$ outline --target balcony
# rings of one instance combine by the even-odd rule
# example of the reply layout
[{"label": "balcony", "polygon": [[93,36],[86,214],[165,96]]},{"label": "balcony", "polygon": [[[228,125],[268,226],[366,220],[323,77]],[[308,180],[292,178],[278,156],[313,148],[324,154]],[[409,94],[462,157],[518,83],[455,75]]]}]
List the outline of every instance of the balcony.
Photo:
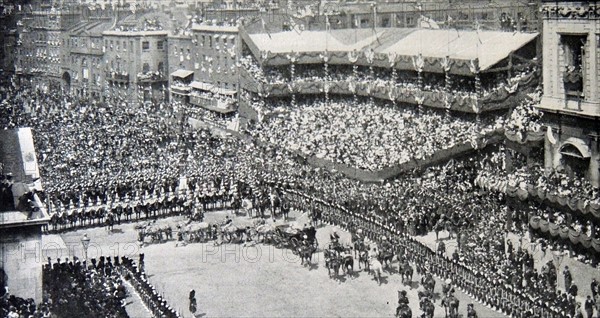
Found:
[{"label": "balcony", "polygon": [[167,79],[162,73],[158,72],[149,72],[147,73],[138,73],[137,76],[137,80],[138,82],[149,83],[156,82],[167,81]]},{"label": "balcony", "polygon": [[173,94],[186,95],[187,95],[190,93],[191,89],[189,86],[178,86],[172,85],[171,84],[170,89]]},{"label": "balcony", "polygon": [[129,76],[127,73],[107,72],[106,75],[106,79],[110,81],[123,82],[129,82]]}]

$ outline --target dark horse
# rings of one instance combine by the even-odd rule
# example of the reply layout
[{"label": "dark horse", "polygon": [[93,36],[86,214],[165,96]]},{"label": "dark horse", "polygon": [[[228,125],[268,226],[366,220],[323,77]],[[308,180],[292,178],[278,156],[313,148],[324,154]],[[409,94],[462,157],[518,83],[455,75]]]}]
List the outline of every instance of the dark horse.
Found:
[{"label": "dark horse", "polygon": [[404,284],[410,284],[412,281],[413,273],[413,269],[412,267],[407,260],[404,260],[399,266],[399,271],[401,275],[401,282]]},{"label": "dark horse", "polygon": [[328,270],[328,273],[331,278],[332,274],[332,269],[336,279],[339,275],[339,271],[341,264],[341,259],[338,252],[334,250],[326,250],[324,251],[325,257],[325,264]]},{"label": "dark horse", "polygon": [[315,245],[308,243],[304,243],[303,245],[302,243],[298,249],[298,254],[300,255],[301,261],[301,265],[302,265],[306,264],[310,266],[312,262],[312,256],[316,250],[316,249]]},{"label": "dark horse", "polygon": [[446,317],[454,318],[458,318],[458,313],[459,301],[455,296],[450,294],[450,295],[445,296],[442,300],[441,304],[445,309]]}]

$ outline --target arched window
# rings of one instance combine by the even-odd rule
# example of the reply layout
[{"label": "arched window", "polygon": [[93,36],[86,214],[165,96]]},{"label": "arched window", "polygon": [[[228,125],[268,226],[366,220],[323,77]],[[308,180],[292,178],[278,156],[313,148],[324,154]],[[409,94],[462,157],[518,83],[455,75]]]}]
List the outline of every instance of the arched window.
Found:
[{"label": "arched window", "polygon": [[150,65],[148,63],[144,63],[143,66],[143,73],[148,73],[150,70]]}]

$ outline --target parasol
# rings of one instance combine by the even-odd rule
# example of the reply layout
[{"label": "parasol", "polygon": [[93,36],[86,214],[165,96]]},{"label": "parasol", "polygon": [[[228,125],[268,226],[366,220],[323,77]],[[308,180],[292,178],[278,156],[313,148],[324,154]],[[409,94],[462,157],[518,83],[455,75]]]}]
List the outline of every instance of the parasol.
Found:
[{"label": "parasol", "polygon": [[297,234],[299,230],[295,228],[291,227],[290,227],[286,229],[285,228],[285,232],[289,234]]},{"label": "parasol", "polygon": [[265,224],[266,225],[261,225],[257,227],[257,232],[262,233],[260,234],[268,233],[274,231],[274,229],[271,225]]}]

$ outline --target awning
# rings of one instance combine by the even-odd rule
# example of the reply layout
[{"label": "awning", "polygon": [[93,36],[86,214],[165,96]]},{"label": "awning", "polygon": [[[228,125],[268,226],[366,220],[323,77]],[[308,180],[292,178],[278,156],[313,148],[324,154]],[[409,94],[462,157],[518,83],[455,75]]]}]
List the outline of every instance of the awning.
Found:
[{"label": "awning", "polygon": [[479,60],[479,67],[481,71],[487,70],[506,58],[513,52],[531,42],[537,37],[538,33],[531,33],[491,31],[479,31],[448,29],[385,28],[374,29],[345,29],[325,31],[306,31],[299,33],[286,31],[271,33],[257,33],[248,35],[252,46],[256,47],[257,51],[271,52],[273,54],[286,54],[290,52],[306,53],[319,52],[364,52],[368,48],[374,48],[374,52],[379,54],[409,57],[416,57],[444,59],[446,56],[453,60],[464,61]]},{"label": "awning", "polygon": [[193,81],[189,86],[195,89],[206,91],[211,91],[215,88],[214,87],[212,84],[203,82],[195,81]]},{"label": "awning", "polygon": [[205,109],[217,112],[222,114],[226,114],[231,113],[236,111],[237,110],[233,107],[229,107],[225,108],[208,105],[202,105],[199,107],[201,107]]},{"label": "awning", "polygon": [[591,151],[588,145],[582,140],[577,138],[571,137],[566,140],[560,147],[560,153],[564,155],[584,159],[591,157]]},{"label": "awning", "polygon": [[235,35],[232,35],[228,36],[228,39],[230,40],[235,39]]},{"label": "awning", "polygon": [[214,37],[214,39],[217,39],[221,36],[217,34],[216,34],[212,37]]},{"label": "awning", "polygon": [[194,72],[192,71],[180,69],[178,70],[177,70],[172,73],[171,74],[172,77],[185,78],[186,78],[189,76],[194,74]]},{"label": "awning", "polygon": [[228,96],[234,95],[238,92],[237,91],[229,89],[219,88],[215,88],[217,89],[213,91],[216,93],[222,95],[230,95]]}]

